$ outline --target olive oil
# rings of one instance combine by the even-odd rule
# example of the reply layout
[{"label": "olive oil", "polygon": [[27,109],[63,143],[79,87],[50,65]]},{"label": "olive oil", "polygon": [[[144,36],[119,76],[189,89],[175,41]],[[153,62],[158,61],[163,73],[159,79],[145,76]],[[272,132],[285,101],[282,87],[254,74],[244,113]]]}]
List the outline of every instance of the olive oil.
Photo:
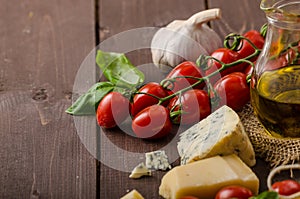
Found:
[{"label": "olive oil", "polygon": [[300,137],[300,65],[295,66],[290,66],[275,70],[271,71],[264,72],[254,85],[251,86],[251,99],[252,105],[256,114],[258,118],[262,124],[271,135],[275,137]]}]

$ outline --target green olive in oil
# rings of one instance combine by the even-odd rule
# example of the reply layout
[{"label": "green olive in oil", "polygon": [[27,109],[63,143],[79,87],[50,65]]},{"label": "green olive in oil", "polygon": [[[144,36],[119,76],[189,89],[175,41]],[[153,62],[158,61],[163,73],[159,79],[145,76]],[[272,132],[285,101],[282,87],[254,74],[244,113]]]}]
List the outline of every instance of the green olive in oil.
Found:
[{"label": "green olive in oil", "polygon": [[300,65],[294,65],[286,67],[271,71],[267,71],[262,74],[255,84],[251,86],[251,102],[255,112],[259,120],[266,129],[272,136],[281,138],[286,137],[300,137]]}]

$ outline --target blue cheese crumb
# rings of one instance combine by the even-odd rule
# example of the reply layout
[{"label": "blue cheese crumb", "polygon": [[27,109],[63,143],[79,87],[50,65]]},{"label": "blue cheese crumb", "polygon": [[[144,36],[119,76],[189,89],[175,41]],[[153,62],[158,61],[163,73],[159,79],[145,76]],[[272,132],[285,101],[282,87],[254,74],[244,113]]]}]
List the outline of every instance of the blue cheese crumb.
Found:
[{"label": "blue cheese crumb", "polygon": [[164,170],[171,169],[171,165],[169,164],[168,157],[165,152],[166,151],[160,150],[157,151],[149,152],[145,154],[146,158],[146,166],[148,169],[157,170]]}]

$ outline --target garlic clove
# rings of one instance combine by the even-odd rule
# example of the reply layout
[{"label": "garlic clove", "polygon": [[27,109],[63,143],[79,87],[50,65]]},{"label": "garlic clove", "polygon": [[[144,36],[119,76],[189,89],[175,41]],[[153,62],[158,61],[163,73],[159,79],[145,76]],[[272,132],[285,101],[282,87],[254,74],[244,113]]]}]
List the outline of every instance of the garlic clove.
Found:
[{"label": "garlic clove", "polygon": [[200,26],[205,23],[206,23],[212,20],[220,19],[221,17],[221,10],[218,8],[212,8],[214,9],[210,9],[199,12],[193,15],[188,19],[184,22],[189,26]]},{"label": "garlic clove", "polygon": [[[191,31],[192,36],[190,36],[203,46],[202,47],[206,50],[208,54],[210,54],[217,49],[223,46],[223,42],[220,36],[212,29],[206,24],[201,24],[203,25],[199,28],[196,29],[198,30]],[[200,30],[201,34],[196,33]],[[209,36],[208,37],[208,38],[204,36],[203,35]]]},{"label": "garlic clove", "polygon": [[193,15],[187,20],[176,20],[172,22],[165,27],[158,30],[154,36],[152,40],[151,45],[152,59],[155,64],[165,72],[167,72],[180,63],[186,60],[193,61],[195,62],[200,54],[208,55],[214,50],[222,46],[222,40],[216,32],[210,28],[205,23],[211,20],[218,19],[220,18],[220,9],[214,8],[216,9],[205,10],[200,12]]},{"label": "garlic clove", "polygon": [[180,31],[174,31],[167,28],[163,28],[158,31],[155,35],[152,41],[151,45],[152,57],[153,61],[159,68],[163,70],[163,72],[168,72],[174,67],[180,63],[186,60],[193,60],[197,59],[200,54],[208,54],[208,52],[195,40],[188,36],[188,31],[185,27],[181,28],[180,27]]},{"label": "garlic clove", "polygon": [[170,28],[176,30],[176,28],[178,28],[182,26],[183,26],[183,25],[185,22],[185,20],[175,20],[173,21],[166,26],[168,28]]}]

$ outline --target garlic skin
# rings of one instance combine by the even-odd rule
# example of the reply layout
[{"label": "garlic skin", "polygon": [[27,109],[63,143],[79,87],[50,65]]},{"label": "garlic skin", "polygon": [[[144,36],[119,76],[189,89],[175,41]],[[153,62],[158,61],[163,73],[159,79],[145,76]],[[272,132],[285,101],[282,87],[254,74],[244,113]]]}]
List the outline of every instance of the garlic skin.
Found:
[{"label": "garlic skin", "polygon": [[221,12],[219,8],[212,9],[206,10],[200,12],[193,15],[187,20],[176,20],[172,22],[165,27],[158,30],[152,39],[151,44],[151,50],[153,63],[165,72],[169,72],[173,68],[180,63],[187,60],[195,62],[201,54],[208,55],[218,48],[222,47],[222,40],[219,35],[206,24],[206,22],[220,18]]}]

